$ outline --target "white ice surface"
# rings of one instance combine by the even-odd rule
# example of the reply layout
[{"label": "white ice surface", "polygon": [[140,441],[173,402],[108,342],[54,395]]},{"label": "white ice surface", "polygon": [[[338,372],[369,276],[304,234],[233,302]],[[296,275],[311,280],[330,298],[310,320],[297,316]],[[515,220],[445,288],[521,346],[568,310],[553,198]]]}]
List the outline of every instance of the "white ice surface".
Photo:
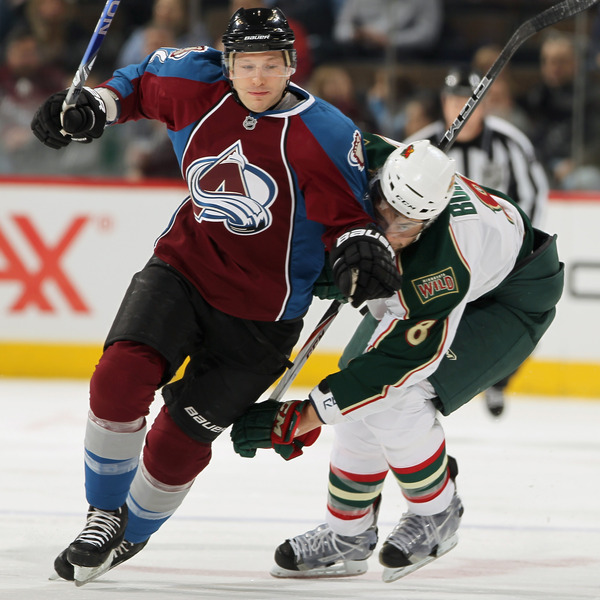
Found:
[{"label": "white ice surface", "polygon": [[[287,463],[268,450],[251,460],[234,455],[227,432],[216,442],[213,461],[199,478],[179,511],[152,539],[140,555],[81,589],[62,581],[48,581],[54,558],[82,528],[86,506],[83,487],[82,444],[87,407],[87,382],[0,379],[0,600],[130,599],[161,600],[226,598],[230,600],[342,599],[447,600],[600,600],[600,400],[590,401],[509,396],[506,414],[494,421],[479,397],[450,417],[443,419],[449,452],[459,461],[458,488],[466,509],[458,546],[445,557],[393,584],[383,584],[376,554],[369,560],[369,573],[355,578],[312,580],[279,580],[268,575],[275,547],[284,540],[319,524],[324,514],[331,430],[325,430],[316,445],[308,449],[304,456]],[[395,482],[387,478],[380,520],[380,535],[383,540],[406,507]],[[287,397],[303,397],[302,390],[292,390]]]}]

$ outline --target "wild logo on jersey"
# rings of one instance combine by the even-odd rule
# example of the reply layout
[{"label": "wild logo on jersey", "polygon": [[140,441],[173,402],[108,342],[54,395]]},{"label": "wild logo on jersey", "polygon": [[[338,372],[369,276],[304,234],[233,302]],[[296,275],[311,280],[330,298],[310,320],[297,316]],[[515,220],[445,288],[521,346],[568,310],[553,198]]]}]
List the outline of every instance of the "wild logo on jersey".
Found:
[{"label": "wild logo on jersey", "polygon": [[453,293],[458,293],[458,287],[453,269],[449,267],[434,274],[412,280],[412,285],[420,300],[424,304],[438,297]]},{"label": "wild logo on jersey", "polygon": [[191,194],[196,221],[222,222],[229,232],[242,235],[251,235],[266,230],[272,223],[272,215],[268,207],[273,203],[278,191],[277,184],[268,173],[254,165],[250,164],[245,156],[239,140],[216,157],[204,157],[190,164],[186,172],[186,178]]},{"label": "wild logo on jersey", "polygon": [[504,209],[485,189],[475,182],[463,176],[463,181],[475,192],[479,200],[488,208],[495,212],[503,212],[508,220],[514,224],[513,220],[510,216]]}]

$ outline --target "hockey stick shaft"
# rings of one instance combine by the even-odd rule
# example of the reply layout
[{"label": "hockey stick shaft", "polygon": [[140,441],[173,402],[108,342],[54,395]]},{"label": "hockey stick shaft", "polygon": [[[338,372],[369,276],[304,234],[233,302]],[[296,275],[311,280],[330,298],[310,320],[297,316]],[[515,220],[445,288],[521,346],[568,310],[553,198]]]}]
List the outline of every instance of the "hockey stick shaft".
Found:
[{"label": "hockey stick shaft", "polygon": [[579,13],[595,4],[600,0],[565,0],[552,6],[526,21],[518,28],[504,47],[496,60],[484,76],[455,120],[439,142],[438,146],[442,151],[447,152],[453,144],[457,136],[473,111],[478,105],[491,85],[519,47],[534,34],[556,23]]},{"label": "hockey stick shaft", "polygon": [[83,57],[74,77],[73,81],[65,98],[63,105],[63,112],[70,107],[74,107],[88,78],[99,51],[121,1],[122,0],[107,0]]},{"label": "hockey stick shaft", "polygon": [[283,376],[276,387],[271,394],[269,399],[279,401],[288,389],[308,359],[339,312],[343,305],[340,301],[334,300],[330,305],[301,349],[298,353],[292,365]]}]

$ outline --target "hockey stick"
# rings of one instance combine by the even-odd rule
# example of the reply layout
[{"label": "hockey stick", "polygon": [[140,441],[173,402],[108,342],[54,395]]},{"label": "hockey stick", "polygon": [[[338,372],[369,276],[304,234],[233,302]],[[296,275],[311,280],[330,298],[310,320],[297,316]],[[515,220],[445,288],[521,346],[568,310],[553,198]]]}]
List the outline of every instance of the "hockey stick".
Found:
[{"label": "hockey stick", "polygon": [[270,395],[269,399],[279,401],[288,389],[307,360],[339,312],[343,304],[338,300],[334,300],[323,315],[313,331],[306,341],[301,349],[298,353],[292,365],[283,376],[276,387]]},{"label": "hockey stick", "polygon": [[596,4],[599,0],[564,0],[524,22],[515,32],[504,47],[496,60],[482,79],[455,120],[439,142],[438,147],[445,152],[452,146],[458,134],[495,79],[519,47],[534,34],[560,21],[575,15]]},{"label": "hockey stick", "polygon": [[[107,0],[102,13],[98,21],[89,43],[63,103],[61,117],[61,121],[66,110],[75,106],[83,88],[88,78],[99,51],[117,10],[121,0]],[[64,129],[60,131],[64,135],[70,135]]]},{"label": "hockey stick", "polygon": [[[565,0],[547,9],[523,23],[514,33],[473,93],[455,120],[439,142],[438,147],[445,152],[452,146],[458,134],[491,85],[518,48],[533,35],[541,30],[578,13],[596,4],[599,0]],[[307,360],[343,306],[339,301],[335,300],[327,310],[298,354],[293,364],[280,380],[269,399],[279,400],[288,389]]]}]

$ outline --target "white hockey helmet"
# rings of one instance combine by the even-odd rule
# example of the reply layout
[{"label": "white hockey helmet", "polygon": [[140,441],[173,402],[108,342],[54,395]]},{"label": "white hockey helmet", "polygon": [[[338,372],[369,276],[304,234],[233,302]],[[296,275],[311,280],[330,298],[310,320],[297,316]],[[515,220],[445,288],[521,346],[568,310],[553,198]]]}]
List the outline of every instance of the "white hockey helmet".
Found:
[{"label": "white hockey helmet", "polygon": [[419,140],[395,150],[388,156],[379,174],[381,191],[385,200],[402,215],[411,219],[426,221],[437,217],[447,206],[452,196],[455,176],[455,161],[427,140]]}]

